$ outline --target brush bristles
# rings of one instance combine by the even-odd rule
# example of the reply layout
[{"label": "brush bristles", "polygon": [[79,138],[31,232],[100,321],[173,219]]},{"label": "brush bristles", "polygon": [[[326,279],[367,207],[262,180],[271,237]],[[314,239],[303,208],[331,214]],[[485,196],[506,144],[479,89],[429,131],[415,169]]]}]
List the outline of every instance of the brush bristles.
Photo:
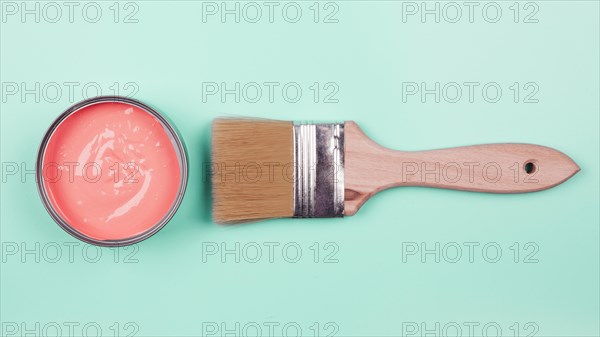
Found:
[{"label": "brush bristles", "polygon": [[287,217],[293,216],[294,210],[293,123],[284,121],[243,119],[216,119],[212,125],[212,164],[213,220],[218,223],[234,223],[272,218]]}]

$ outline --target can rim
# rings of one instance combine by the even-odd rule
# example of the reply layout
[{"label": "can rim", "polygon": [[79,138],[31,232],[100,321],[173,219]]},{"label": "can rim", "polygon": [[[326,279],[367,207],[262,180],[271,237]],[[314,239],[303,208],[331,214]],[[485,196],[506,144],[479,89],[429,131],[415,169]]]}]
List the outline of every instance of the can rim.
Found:
[{"label": "can rim", "polygon": [[[138,100],[127,97],[119,96],[100,96],[89,98],[74,104],[68,108],[56,118],[47,130],[42,140],[38,149],[36,164],[36,183],[39,195],[47,211],[54,221],[64,230],[72,236],[87,243],[99,246],[108,247],[112,247],[125,246],[137,243],[150,237],[162,229],[172,218],[181,204],[186,189],[188,177],[188,164],[186,151],[182,140],[177,131],[166,118],[154,109]],[[181,176],[178,193],[169,210],[162,219],[147,230],[134,236],[116,240],[103,240],[90,237],[78,231],[59,215],[50,201],[44,185],[43,168],[43,160],[48,143],[51,137],[60,124],[68,117],[75,112],[92,105],[107,102],[116,102],[129,104],[138,107],[149,113],[159,120],[170,135],[176,146],[176,150],[181,163]]]}]

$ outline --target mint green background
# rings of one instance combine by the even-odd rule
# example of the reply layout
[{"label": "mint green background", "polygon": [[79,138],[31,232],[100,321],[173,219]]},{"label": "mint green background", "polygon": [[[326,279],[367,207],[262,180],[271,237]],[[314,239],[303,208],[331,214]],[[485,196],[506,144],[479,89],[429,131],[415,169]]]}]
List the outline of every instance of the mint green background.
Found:
[{"label": "mint green background", "polygon": [[[514,23],[506,2],[502,2],[503,18],[493,25],[476,16],[476,23],[422,23],[412,17],[407,24],[401,21],[401,3],[390,1],[340,1],[337,24],[313,23],[308,8],[312,2],[299,2],[305,12],[300,22],[291,25],[278,16],[275,23],[222,23],[215,19],[202,23],[202,4],[191,1],[141,1],[136,24],[112,23],[107,2],[100,2],[106,16],[93,25],[76,16],[76,23],[23,23],[13,18],[0,25],[0,82],[98,82],[106,92],[112,83],[137,82],[140,91],[134,96],[166,114],[179,129],[187,146],[191,172],[186,196],[174,219],[158,234],[138,245],[137,263],[122,263],[129,250],[120,249],[119,263],[112,262],[113,251],[105,247],[100,263],[88,263],[81,257],[83,246],[78,246],[73,264],[64,255],[58,263],[8,256],[1,266],[1,321],[32,324],[54,322],[98,322],[109,337],[113,322],[136,322],[139,336],[189,336],[202,334],[202,323],[298,322],[307,336],[313,323],[336,322],[339,336],[402,335],[402,323],[498,322],[506,336],[512,336],[511,324],[533,322],[540,326],[536,336],[599,336],[599,328],[599,90],[599,1],[540,1],[536,24]],[[496,142],[529,142],[554,147],[570,155],[583,170],[561,186],[542,192],[522,195],[494,195],[416,188],[388,190],[369,201],[356,216],[341,219],[277,220],[227,228],[210,222],[210,194],[202,178],[202,164],[208,158],[210,120],[224,114],[295,120],[356,120],[376,141],[393,148],[414,150]],[[76,242],[50,219],[39,199],[31,173],[24,182],[11,175],[1,189],[1,242],[27,245]],[[23,162],[32,171],[38,145],[49,124],[71,104],[65,94],[57,103],[12,97],[1,103],[1,162]],[[305,91],[299,103],[286,103],[279,95],[274,103],[221,102],[214,98],[202,103],[201,82],[267,82],[299,82]],[[413,97],[403,104],[401,82],[436,83],[476,81],[500,83],[504,91],[500,103],[486,103],[479,94],[474,103],[421,102]],[[497,242],[504,249],[500,263],[487,263],[477,254],[474,262],[420,262],[417,256],[402,262],[402,243]],[[229,243],[297,242],[304,251],[299,263],[288,263],[278,255],[272,264],[264,257],[257,263],[221,261],[213,256],[202,262],[202,242]],[[338,104],[314,103],[308,87],[314,82],[336,82],[339,87]],[[508,85],[532,81],[539,85],[538,104],[514,103]],[[537,264],[514,263],[509,248],[514,242],[538,244]],[[337,263],[313,263],[312,242],[337,244]]]}]

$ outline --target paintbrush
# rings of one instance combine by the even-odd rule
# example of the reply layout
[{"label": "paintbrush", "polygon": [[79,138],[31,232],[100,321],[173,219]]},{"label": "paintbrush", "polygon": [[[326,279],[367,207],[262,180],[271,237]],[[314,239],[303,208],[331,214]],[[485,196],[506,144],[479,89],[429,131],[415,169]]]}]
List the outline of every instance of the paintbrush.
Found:
[{"label": "paintbrush", "polygon": [[522,193],[544,190],[564,182],[580,170],[577,164],[565,154],[552,148],[537,145],[508,143],[479,145],[424,151],[397,151],[380,146],[364,134],[357,124],[352,122],[325,124],[300,124],[292,122],[255,119],[216,119],[212,125],[212,162],[213,220],[218,223],[233,223],[283,217],[336,217],[354,214],[374,194],[385,189],[398,186],[420,186],[490,193]]}]

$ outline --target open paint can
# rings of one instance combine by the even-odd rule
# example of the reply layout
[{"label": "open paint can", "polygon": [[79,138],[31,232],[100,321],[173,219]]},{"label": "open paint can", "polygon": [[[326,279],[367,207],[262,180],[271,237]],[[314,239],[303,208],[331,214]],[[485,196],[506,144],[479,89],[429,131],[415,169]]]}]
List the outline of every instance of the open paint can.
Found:
[{"label": "open paint can", "polygon": [[37,186],[43,203],[52,218],[68,233],[83,241],[100,246],[123,246],[139,242],[158,232],[173,216],[182,201],[187,181],[187,160],[184,146],[176,131],[166,119],[153,109],[137,100],[115,96],[104,96],[85,100],[70,107],[55,120],[45,135],[39,149],[36,167]]}]

